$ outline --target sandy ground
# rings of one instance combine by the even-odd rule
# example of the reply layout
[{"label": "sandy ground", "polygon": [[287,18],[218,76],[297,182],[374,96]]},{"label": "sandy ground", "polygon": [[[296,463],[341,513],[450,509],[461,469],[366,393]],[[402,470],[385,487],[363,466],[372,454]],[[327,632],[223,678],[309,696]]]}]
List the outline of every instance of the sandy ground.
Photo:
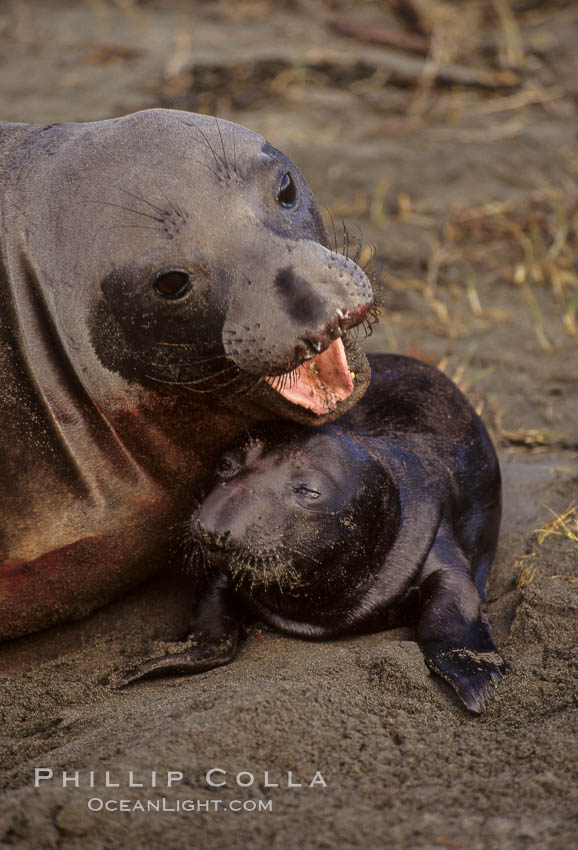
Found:
[{"label": "sandy ground", "polygon": [[[576,513],[557,523],[578,494],[577,325],[577,180],[578,14],[574,3],[519,3],[515,19],[496,15],[510,4],[421,3],[427,27],[433,27],[429,66],[438,62],[459,85],[442,86],[422,73],[422,57],[334,34],[328,19],[372,29],[403,26],[381,3],[305,3],[10,2],[0,7],[0,118],[11,121],[93,120],[157,105],[215,112],[261,132],[296,161],[334,217],[377,246],[377,289],[384,306],[381,323],[366,344],[371,350],[399,350],[442,365],[480,409],[498,444],[503,470],[505,512],[500,546],[489,585],[490,615],[496,640],[513,667],[485,716],[472,719],[428,672],[409,629],[329,643],[306,643],[253,629],[234,665],[193,678],[146,683],[117,694],[106,685],[109,676],[176,634],[186,621],[190,601],[178,575],[166,574],[85,621],[5,645],[1,649],[0,845],[15,848],[337,848],[570,848],[576,840],[576,582],[578,553]],[[165,812],[118,811],[119,801],[159,801]],[[224,771],[225,786],[210,787],[205,774],[214,767]],[[52,769],[54,776],[34,787],[34,768]],[[238,771],[250,771],[254,784],[237,785]],[[105,802],[117,810],[89,811]]]}]

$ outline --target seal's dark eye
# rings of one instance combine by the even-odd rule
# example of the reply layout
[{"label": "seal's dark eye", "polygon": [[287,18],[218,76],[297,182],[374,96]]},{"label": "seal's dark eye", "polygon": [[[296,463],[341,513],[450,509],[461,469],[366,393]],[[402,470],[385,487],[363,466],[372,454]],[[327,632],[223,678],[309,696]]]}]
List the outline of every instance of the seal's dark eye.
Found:
[{"label": "seal's dark eye", "polygon": [[303,484],[293,485],[293,492],[306,499],[315,500],[319,498],[321,494],[318,490],[314,489]]},{"label": "seal's dark eye", "polygon": [[153,284],[155,292],[164,298],[169,299],[179,299],[185,296],[189,292],[192,287],[192,280],[190,276],[186,271],[176,270],[164,272],[158,275]]},{"label": "seal's dark eye", "polygon": [[218,476],[222,479],[232,478],[239,470],[241,466],[240,461],[233,455],[224,455],[219,462],[216,471]]},{"label": "seal's dark eye", "polygon": [[296,205],[298,197],[297,188],[295,183],[290,173],[286,171],[281,179],[277,199],[282,208],[291,209]]}]

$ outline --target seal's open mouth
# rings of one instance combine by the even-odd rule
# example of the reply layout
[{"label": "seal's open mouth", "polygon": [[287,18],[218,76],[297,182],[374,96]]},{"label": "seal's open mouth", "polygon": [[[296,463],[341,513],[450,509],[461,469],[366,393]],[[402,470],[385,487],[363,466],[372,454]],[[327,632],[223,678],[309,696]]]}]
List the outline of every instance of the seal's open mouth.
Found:
[{"label": "seal's open mouth", "polygon": [[342,340],[338,338],[323,352],[284,375],[273,377],[266,376],[265,381],[290,402],[305,408],[320,416],[327,414],[334,410],[338,403],[348,398],[354,390],[353,374],[350,372]]}]

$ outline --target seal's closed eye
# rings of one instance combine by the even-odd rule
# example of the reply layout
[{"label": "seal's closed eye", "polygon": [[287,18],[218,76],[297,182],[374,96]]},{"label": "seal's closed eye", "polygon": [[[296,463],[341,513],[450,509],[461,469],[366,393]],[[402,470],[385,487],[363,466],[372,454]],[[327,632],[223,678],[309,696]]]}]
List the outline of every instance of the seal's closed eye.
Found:
[{"label": "seal's closed eye", "polygon": [[277,197],[280,206],[286,209],[292,209],[297,205],[298,199],[298,193],[296,185],[290,173],[286,171],[282,176]]},{"label": "seal's closed eye", "polygon": [[178,299],[182,298],[191,291],[193,284],[191,276],[186,270],[180,269],[173,269],[163,271],[155,278],[153,286],[155,292],[165,299]]},{"label": "seal's closed eye", "polygon": [[292,491],[297,495],[305,499],[311,500],[315,500],[321,497],[321,491],[312,488],[304,484],[297,484],[292,486]]}]

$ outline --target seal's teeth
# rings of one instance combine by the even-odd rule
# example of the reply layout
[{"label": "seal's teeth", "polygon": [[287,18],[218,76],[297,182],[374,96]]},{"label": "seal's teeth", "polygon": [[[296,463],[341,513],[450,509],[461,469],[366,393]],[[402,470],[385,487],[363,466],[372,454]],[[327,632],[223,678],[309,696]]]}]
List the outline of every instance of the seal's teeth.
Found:
[{"label": "seal's teeth", "polygon": [[343,312],[339,307],[336,311],[336,314],[340,320],[345,318],[345,314]]},{"label": "seal's teeth", "polygon": [[311,343],[314,349],[319,353],[321,352],[321,342],[317,341],[319,342],[313,342]]}]

